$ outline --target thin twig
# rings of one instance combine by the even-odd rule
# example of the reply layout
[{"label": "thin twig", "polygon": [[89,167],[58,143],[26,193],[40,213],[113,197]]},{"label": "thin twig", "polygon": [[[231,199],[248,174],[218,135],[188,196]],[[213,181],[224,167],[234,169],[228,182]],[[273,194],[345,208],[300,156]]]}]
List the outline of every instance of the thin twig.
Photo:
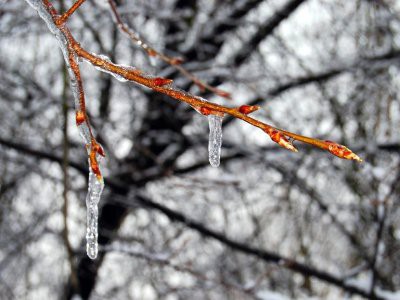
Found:
[{"label": "thin twig", "polygon": [[121,17],[118,11],[114,0],[108,0],[114,20],[118,26],[119,29],[124,33],[137,45],[144,49],[149,56],[155,57],[159,58],[176,69],[192,81],[202,90],[206,90],[210,91],[219,96],[223,97],[227,99],[231,99],[230,93],[212,86],[203,81],[180,65],[184,60],[180,57],[170,57],[156,50],[141,39],[139,35],[132,30],[127,24],[123,22]]},{"label": "thin twig", "polygon": [[70,9],[66,12],[60,17],[55,21],[56,25],[60,26],[67,22],[67,21],[72,14],[87,0],[77,0]]}]

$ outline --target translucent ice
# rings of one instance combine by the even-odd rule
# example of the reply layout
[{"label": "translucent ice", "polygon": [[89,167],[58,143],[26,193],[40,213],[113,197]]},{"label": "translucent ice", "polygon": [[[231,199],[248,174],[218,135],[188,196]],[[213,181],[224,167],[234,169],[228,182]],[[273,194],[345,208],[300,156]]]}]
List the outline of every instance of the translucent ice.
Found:
[{"label": "translucent ice", "polygon": [[85,122],[78,126],[79,132],[87,147],[88,151],[90,150],[91,138],[90,131],[88,126]]},{"label": "translucent ice", "polygon": [[89,166],[89,180],[88,193],[86,198],[87,214],[87,226],[86,239],[87,243],[86,247],[87,255],[92,259],[96,259],[98,252],[98,241],[97,243],[98,235],[98,205],[104,186],[103,180],[99,180]]},{"label": "translucent ice", "polygon": [[[119,81],[122,82],[126,82],[129,81],[120,75],[115,73],[114,73],[106,68],[105,69],[105,65],[103,68],[99,66],[95,66],[96,71],[97,70],[111,75]],[[117,66],[124,67],[121,65],[113,64],[110,59],[110,58],[105,55],[92,53],[92,55],[96,57],[114,65]],[[92,65],[92,62],[88,61],[86,62]]]},{"label": "translucent ice", "polygon": [[80,103],[79,98],[80,100],[80,92],[78,84],[78,80],[70,65],[69,57],[68,44],[67,39],[65,35],[55,24],[53,18],[41,0],[26,0],[26,2],[32,6],[38,13],[39,16],[44,20],[47,25],[49,29],[55,36],[58,42],[59,46],[62,51],[64,59],[66,64],[70,79],[70,85],[74,98],[75,108],[79,110]]},{"label": "translucent ice", "polygon": [[222,140],[222,121],[223,117],[214,115],[210,114],[212,115],[208,115],[209,127],[210,131],[209,136],[209,144],[208,148],[209,152],[209,161],[212,167],[218,167],[220,163],[220,159]]}]

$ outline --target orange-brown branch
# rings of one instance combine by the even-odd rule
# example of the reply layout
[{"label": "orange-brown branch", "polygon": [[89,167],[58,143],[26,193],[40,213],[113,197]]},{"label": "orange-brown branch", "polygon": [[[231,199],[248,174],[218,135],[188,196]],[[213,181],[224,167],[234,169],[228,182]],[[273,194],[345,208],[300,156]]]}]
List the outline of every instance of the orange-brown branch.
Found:
[{"label": "orange-brown branch", "polygon": [[[281,146],[289,150],[297,152],[297,150],[288,138],[306,143],[328,151],[341,158],[362,161],[359,157],[346,147],[330,141],[325,141],[304,136],[276,128],[251,117],[247,115],[259,108],[256,106],[244,106],[232,108],[208,102],[204,99],[180,90],[172,86],[172,80],[164,78],[145,76],[138,70],[123,66],[118,65],[86,51],[73,37],[71,33],[66,26],[57,25],[67,38],[70,55],[70,64],[78,80],[79,88],[81,94],[79,98],[81,112],[79,120],[84,119],[90,127],[86,114],[85,104],[82,84],[80,76],[79,67],[75,59],[76,55],[88,61],[93,65],[111,73],[116,74],[130,81],[138,83],[156,91],[167,95],[177,100],[184,102],[188,104],[201,113],[205,115],[213,114],[222,116],[226,114],[246,122],[254,126],[259,128],[268,134],[272,140]],[[95,161],[95,154],[98,153],[104,155],[103,151],[98,152],[99,145],[94,138],[90,129],[90,134],[92,139],[91,160],[93,160],[92,168],[94,172],[97,165],[97,161]],[[43,0],[53,17],[55,22],[57,19],[56,12],[47,0]],[[112,3],[112,0],[108,0]]]},{"label": "orange-brown branch", "polygon": [[67,12],[66,12],[60,17],[55,21],[56,25],[60,25],[64,24],[75,11],[87,0],[77,0]]}]

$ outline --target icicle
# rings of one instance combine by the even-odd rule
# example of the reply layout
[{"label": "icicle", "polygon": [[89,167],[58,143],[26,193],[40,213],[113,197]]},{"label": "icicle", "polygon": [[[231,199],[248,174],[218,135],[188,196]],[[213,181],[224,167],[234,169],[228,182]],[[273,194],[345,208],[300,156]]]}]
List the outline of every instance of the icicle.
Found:
[{"label": "icicle", "polygon": [[212,167],[218,167],[220,163],[220,157],[222,141],[222,123],[223,117],[212,114],[211,113],[208,117],[210,131],[209,136],[209,144],[208,148],[209,152],[209,161]]},{"label": "icicle", "polygon": [[[87,211],[87,232],[86,236],[87,242],[87,253],[90,258],[94,260],[97,257],[98,247],[97,243],[98,231],[97,225],[98,221],[98,205],[104,186],[103,178],[98,178],[93,172],[92,167],[89,160],[89,181],[88,194],[86,199]],[[74,99],[76,114],[82,114],[80,106],[80,94],[81,92],[78,85],[78,80],[70,65],[67,39],[64,34],[55,24],[51,15],[41,0],[26,0],[38,13],[41,18],[45,21],[50,31],[54,34],[58,41],[60,47],[62,51],[70,78],[70,84]],[[88,124],[84,121],[85,116],[79,115],[77,122],[79,130],[89,154],[91,154],[92,140]],[[97,163],[101,160],[101,156],[98,151],[96,154]],[[100,57],[103,59],[110,60],[105,57]],[[100,175],[102,173],[98,170]],[[116,79],[121,80],[121,78]]]},{"label": "icicle", "polygon": [[86,239],[87,243],[86,247],[87,255],[92,259],[96,259],[98,252],[98,205],[104,186],[103,179],[99,180],[90,167],[89,168],[89,178],[88,193],[86,198],[87,214],[87,228]]}]

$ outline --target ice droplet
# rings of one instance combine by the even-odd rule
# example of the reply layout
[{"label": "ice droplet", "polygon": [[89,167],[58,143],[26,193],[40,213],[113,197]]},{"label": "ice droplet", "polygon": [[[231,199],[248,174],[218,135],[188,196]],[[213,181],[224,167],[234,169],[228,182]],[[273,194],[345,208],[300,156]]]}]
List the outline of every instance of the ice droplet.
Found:
[{"label": "ice droplet", "polygon": [[89,178],[88,193],[86,198],[87,214],[87,224],[86,240],[87,242],[86,247],[87,255],[92,259],[96,259],[98,252],[98,205],[104,186],[103,179],[99,180],[89,166]]},{"label": "ice droplet", "polygon": [[209,127],[210,130],[209,135],[209,144],[208,148],[209,154],[209,161],[212,167],[218,167],[220,164],[220,159],[222,140],[222,122],[223,118],[224,117],[215,115],[211,114],[213,115],[208,115]]}]

